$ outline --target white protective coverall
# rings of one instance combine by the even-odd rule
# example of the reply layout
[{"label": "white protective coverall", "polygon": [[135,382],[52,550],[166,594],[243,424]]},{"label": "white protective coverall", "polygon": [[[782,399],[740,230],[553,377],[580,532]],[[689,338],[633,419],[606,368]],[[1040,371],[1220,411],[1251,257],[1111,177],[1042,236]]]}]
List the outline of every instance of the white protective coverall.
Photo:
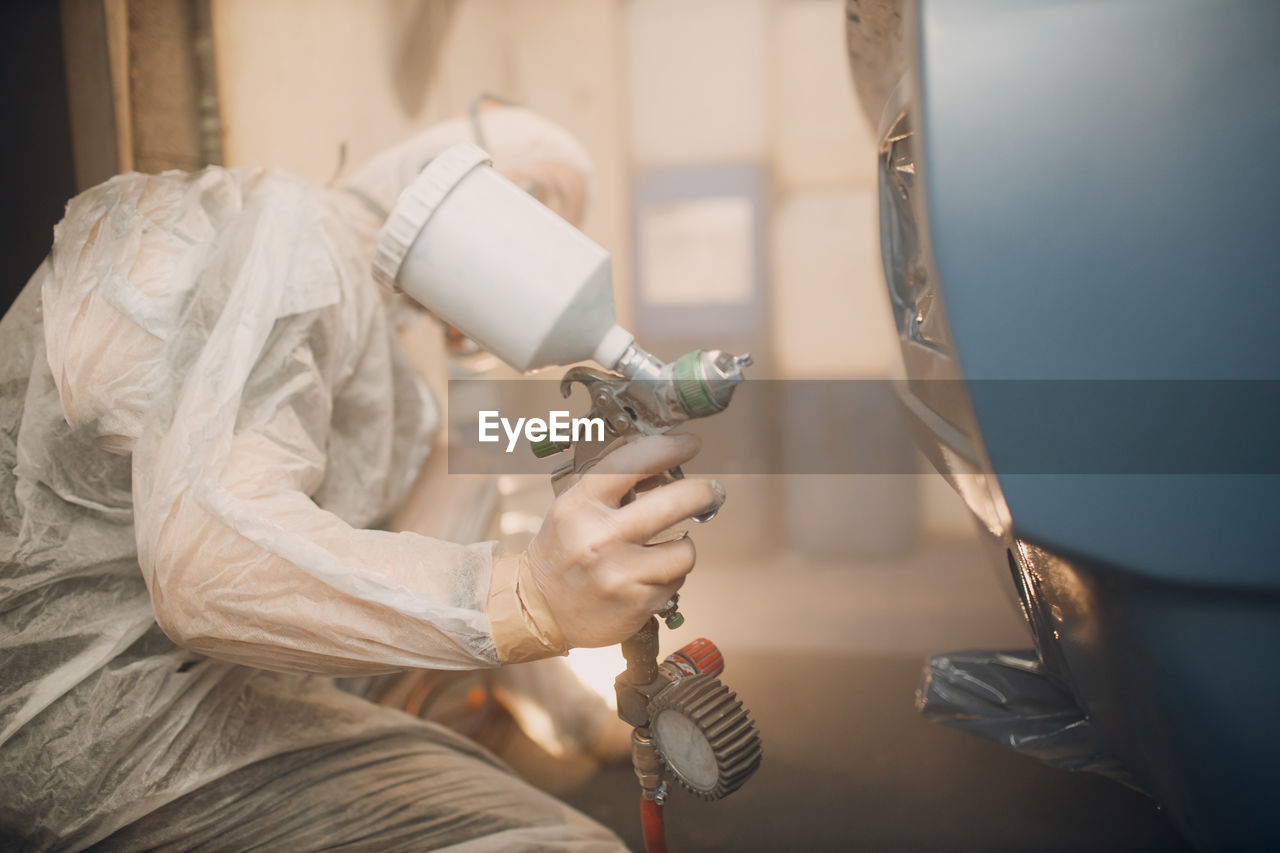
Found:
[{"label": "white protective coverall", "polygon": [[462,545],[374,529],[405,495],[427,452],[440,412],[400,350],[368,264],[380,218],[366,197],[312,185],[278,171],[210,168],[197,174],[121,175],[71,200],[49,256],[0,324],[0,758],[0,848],[49,849],[302,849],[615,850],[622,846],[610,832],[520,781],[483,750],[441,728],[336,689],[331,676],[379,673],[406,667],[467,670],[499,662],[485,614],[492,544]]}]

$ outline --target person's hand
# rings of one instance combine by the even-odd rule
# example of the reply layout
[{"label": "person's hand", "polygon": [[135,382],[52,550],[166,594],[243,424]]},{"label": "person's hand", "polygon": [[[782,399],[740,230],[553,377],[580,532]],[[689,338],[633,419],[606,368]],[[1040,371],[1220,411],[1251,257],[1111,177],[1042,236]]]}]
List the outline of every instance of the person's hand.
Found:
[{"label": "person's hand", "polygon": [[650,615],[664,608],[695,564],[694,542],[687,537],[652,545],[644,544],[664,529],[723,503],[724,491],[714,480],[682,479],[641,493],[635,501],[622,506],[623,499],[638,482],[687,462],[700,450],[700,441],[693,435],[664,435],[641,438],[610,453],[554,502],[541,528],[523,556],[568,647],[596,647],[618,643],[639,629]]}]

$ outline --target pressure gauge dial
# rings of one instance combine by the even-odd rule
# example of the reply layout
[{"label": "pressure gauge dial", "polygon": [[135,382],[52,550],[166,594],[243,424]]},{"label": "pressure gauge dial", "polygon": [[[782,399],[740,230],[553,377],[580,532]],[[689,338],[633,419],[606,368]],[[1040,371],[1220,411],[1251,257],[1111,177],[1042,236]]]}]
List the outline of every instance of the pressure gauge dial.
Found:
[{"label": "pressure gauge dial", "polygon": [[708,800],[721,799],[741,787],[759,766],[762,756],[761,742],[754,723],[734,693],[713,676],[698,674],[681,678],[656,695],[649,705],[650,732],[657,752],[676,779],[693,794]]}]

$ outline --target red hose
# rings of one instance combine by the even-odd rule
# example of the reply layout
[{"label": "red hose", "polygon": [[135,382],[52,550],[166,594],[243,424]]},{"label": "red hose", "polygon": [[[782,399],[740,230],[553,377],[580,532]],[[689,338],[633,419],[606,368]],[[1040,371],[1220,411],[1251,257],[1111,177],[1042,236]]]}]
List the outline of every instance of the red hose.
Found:
[{"label": "red hose", "polygon": [[668,853],[665,840],[663,806],[642,797],[641,802],[641,818],[643,835],[646,853]]}]

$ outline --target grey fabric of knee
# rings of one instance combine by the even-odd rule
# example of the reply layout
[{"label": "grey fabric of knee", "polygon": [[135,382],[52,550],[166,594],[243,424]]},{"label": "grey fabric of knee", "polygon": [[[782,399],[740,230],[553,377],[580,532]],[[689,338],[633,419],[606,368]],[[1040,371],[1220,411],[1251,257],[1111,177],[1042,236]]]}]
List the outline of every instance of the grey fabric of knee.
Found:
[{"label": "grey fabric of knee", "polygon": [[485,751],[447,731],[424,723],[417,732],[408,730],[297,751],[258,762],[210,784],[120,830],[93,848],[104,853],[132,853],[138,851],[364,850],[391,853],[398,851],[571,851],[575,853],[609,853],[627,849],[612,832],[520,780]]}]

